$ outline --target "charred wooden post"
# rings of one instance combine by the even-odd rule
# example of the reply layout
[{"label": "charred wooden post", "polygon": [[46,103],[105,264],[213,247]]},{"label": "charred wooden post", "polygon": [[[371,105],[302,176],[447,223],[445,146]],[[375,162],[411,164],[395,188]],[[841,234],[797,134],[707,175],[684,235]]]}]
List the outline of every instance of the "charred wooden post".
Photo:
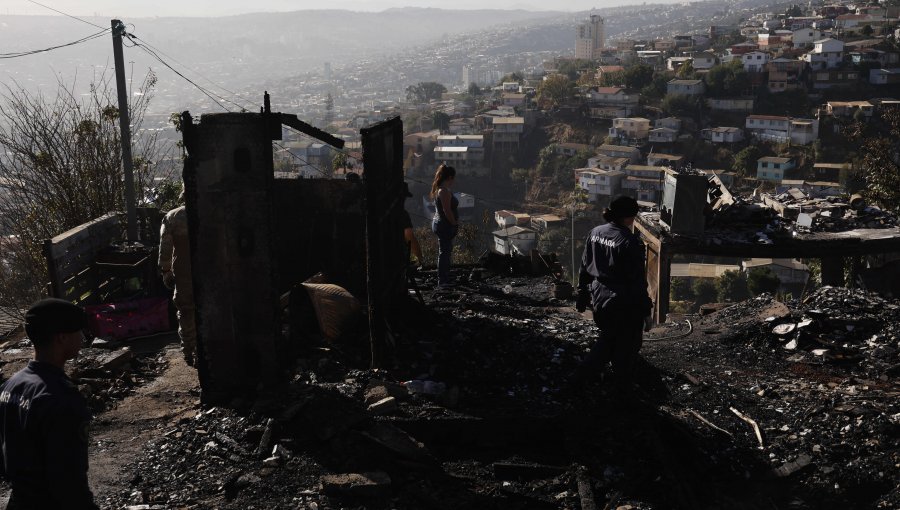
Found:
[{"label": "charred wooden post", "polygon": [[203,115],[198,125],[183,122],[184,139],[188,157],[184,167],[198,336],[200,382],[205,400],[216,401],[236,391],[272,381],[277,373],[278,295],[275,280],[277,269],[273,251],[272,189],[274,177],[269,113],[230,113]]},{"label": "charred wooden post", "polygon": [[821,260],[821,276],[823,285],[840,286],[844,285],[844,257],[823,257]]},{"label": "charred wooden post", "polygon": [[408,259],[400,221],[405,197],[403,183],[403,134],[402,123],[399,116],[389,120],[361,130],[366,198],[366,283],[371,350],[371,364],[374,368],[382,363],[386,342],[387,313],[403,294],[405,286]]},{"label": "charred wooden post", "polygon": [[652,314],[655,323],[661,323],[665,321],[669,306],[671,264],[672,256],[669,247],[656,236],[644,225],[640,221],[636,221],[635,226],[645,240],[646,246],[646,270],[649,294],[655,303]]}]

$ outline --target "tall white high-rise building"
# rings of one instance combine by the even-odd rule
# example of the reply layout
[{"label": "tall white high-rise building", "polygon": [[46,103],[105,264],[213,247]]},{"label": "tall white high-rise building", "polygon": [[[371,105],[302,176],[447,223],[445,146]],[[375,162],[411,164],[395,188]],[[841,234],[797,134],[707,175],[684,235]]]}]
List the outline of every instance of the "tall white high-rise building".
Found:
[{"label": "tall white high-rise building", "polygon": [[575,54],[576,58],[589,60],[598,59],[605,45],[605,40],[604,19],[598,15],[591,15],[589,23],[583,23],[576,28],[576,37]]},{"label": "tall white high-rise building", "polygon": [[464,87],[468,87],[472,83],[474,82],[474,74],[472,66],[467,64],[468,65],[463,65],[462,70],[462,83]]}]

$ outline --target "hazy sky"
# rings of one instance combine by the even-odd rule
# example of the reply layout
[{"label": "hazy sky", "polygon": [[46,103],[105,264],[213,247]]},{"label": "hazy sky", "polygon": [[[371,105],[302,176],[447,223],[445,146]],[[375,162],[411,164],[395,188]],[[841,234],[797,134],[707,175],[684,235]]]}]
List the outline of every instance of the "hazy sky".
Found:
[{"label": "hazy sky", "polygon": [[[605,5],[638,3],[638,0],[611,1],[585,0],[567,0],[563,2],[549,2],[543,0],[370,0],[132,0],[35,0],[41,3],[67,13],[79,16],[98,15],[104,17],[189,16],[217,16],[256,12],[286,11],[323,8],[365,11],[378,11],[390,8],[410,6],[421,7],[436,7],[454,9],[482,9],[486,8],[507,9],[582,11]],[[53,12],[25,0],[1,0],[0,5],[0,14],[53,14]]]}]

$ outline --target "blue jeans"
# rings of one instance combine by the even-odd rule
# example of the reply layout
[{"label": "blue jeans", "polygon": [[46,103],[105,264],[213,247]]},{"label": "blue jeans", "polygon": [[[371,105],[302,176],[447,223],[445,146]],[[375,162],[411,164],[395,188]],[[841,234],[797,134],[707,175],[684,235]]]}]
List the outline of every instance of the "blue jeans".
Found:
[{"label": "blue jeans", "polygon": [[438,274],[439,284],[450,284],[450,268],[451,264],[452,242],[458,231],[458,225],[453,225],[445,220],[439,219],[432,222],[432,230],[438,237],[439,241]]}]

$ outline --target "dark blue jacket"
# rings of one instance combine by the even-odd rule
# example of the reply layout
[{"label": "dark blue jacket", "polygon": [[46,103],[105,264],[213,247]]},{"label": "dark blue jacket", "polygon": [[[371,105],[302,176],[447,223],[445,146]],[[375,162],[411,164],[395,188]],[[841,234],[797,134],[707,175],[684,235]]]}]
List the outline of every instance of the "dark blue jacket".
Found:
[{"label": "dark blue jacket", "polygon": [[639,235],[629,229],[613,223],[608,223],[594,228],[586,238],[579,279],[578,290],[590,290],[594,311],[612,307],[619,309],[628,309],[641,312],[644,316],[649,313],[651,302],[648,294],[645,270],[645,246]]},{"label": "dark blue jacket", "polygon": [[91,417],[85,401],[63,370],[47,363],[31,361],[28,366],[15,374],[0,389],[0,445],[2,449],[2,472],[11,484],[15,499],[26,508],[49,509],[96,509],[88,483],[88,425]]}]

